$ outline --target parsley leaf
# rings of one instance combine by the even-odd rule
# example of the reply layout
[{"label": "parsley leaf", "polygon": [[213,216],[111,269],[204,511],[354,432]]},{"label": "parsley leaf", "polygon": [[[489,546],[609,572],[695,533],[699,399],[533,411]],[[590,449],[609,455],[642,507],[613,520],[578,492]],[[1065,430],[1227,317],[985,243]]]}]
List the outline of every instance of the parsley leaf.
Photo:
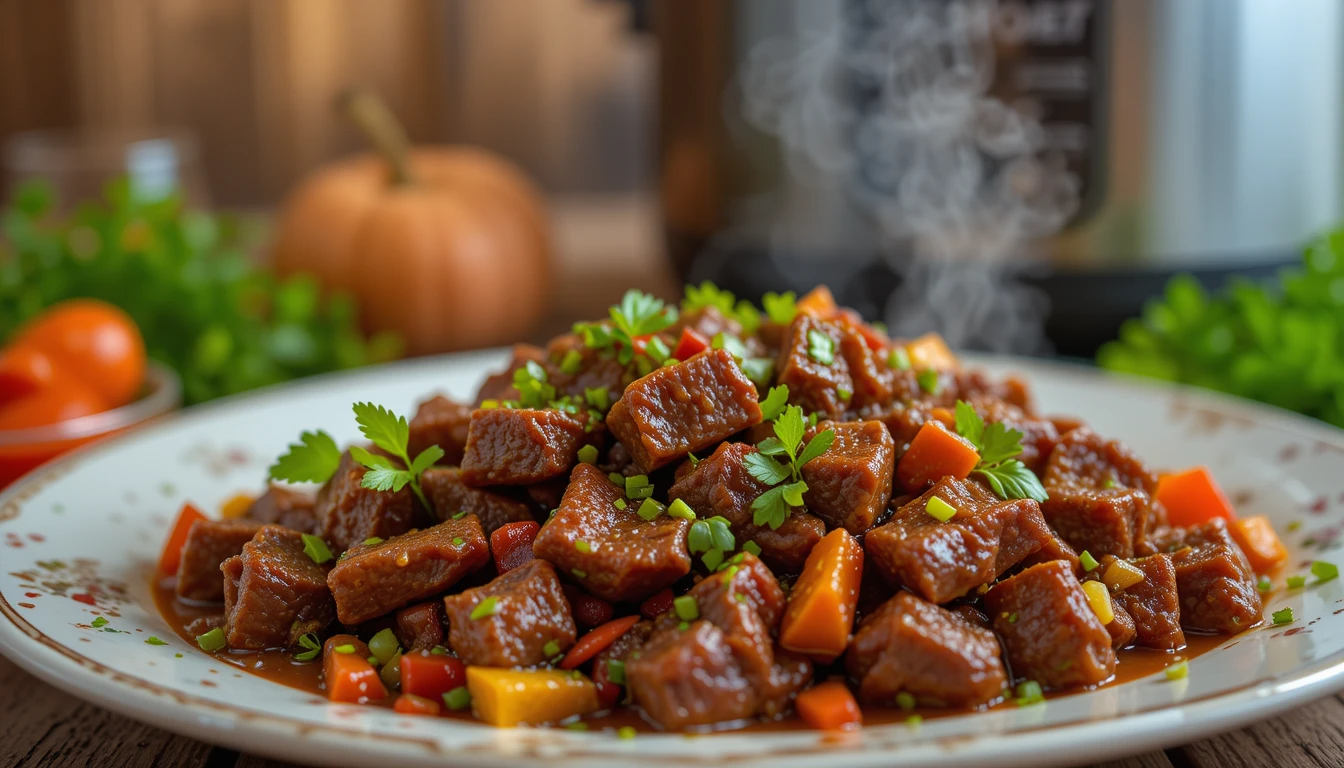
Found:
[{"label": "parsley leaf", "polygon": [[762,493],[751,505],[753,512],[753,524],[760,526],[767,525],[775,530],[784,523],[791,511],[783,499],[784,486],[777,486]]},{"label": "parsley leaf", "polygon": [[[748,456],[744,461],[748,471],[758,482],[773,486],[752,501],[753,523],[777,529],[787,519],[792,507],[803,506],[803,495],[809,488],[801,478],[801,469],[808,462],[826,452],[835,441],[835,432],[831,428],[818,433],[803,447],[802,441],[808,425],[800,407],[789,404],[774,420],[774,437],[766,438],[757,445],[757,453]],[[774,457],[785,456],[789,459],[787,464]]]},{"label": "parsley leaf", "polygon": [[808,330],[806,335],[808,346],[808,355],[815,361],[824,365],[831,365],[834,361],[836,342],[828,335],[820,330],[814,328]]},{"label": "parsley leaf", "polygon": [[766,398],[759,401],[763,421],[773,420],[781,414],[787,404],[789,393],[789,386],[781,384],[770,388]]},{"label": "parsley leaf", "polygon": [[981,458],[972,473],[983,477],[999,497],[1005,499],[1029,498],[1041,503],[1049,498],[1038,477],[1019,460],[1015,459],[1022,451],[1023,433],[998,422],[987,425],[970,404],[958,399],[955,409],[955,424],[957,433],[974,445]]},{"label": "parsley leaf", "polygon": [[770,456],[759,452],[745,456],[744,463],[749,473],[756,479],[768,485],[777,485],[790,477],[790,469]]},{"label": "parsley leaf", "polygon": [[290,444],[286,453],[281,455],[269,469],[269,475],[272,479],[289,483],[311,482],[318,483],[326,482],[335,473],[341,458],[341,451],[330,434],[320,430],[316,432],[302,432],[299,443]]},{"label": "parsley leaf", "polygon": [[360,431],[366,438],[383,450],[395,456],[404,455],[409,438],[409,429],[407,419],[397,416],[387,409],[370,403],[354,403],[353,408]]},{"label": "parsley leaf", "polygon": [[762,306],[767,316],[772,322],[783,325],[789,325],[797,314],[796,295],[792,290],[782,294],[766,293],[762,298]]},{"label": "parsley leaf", "polygon": [[[586,346],[597,349],[609,357],[613,356],[624,366],[634,361],[637,348],[636,339],[662,331],[676,322],[678,315],[676,307],[668,307],[662,300],[631,288],[623,297],[619,304],[609,309],[611,327],[598,323],[576,323],[573,328],[574,332],[581,336]],[[655,363],[662,364],[666,357],[666,345],[660,340],[650,348],[644,348],[641,362],[647,364],[649,355],[661,354]]]}]

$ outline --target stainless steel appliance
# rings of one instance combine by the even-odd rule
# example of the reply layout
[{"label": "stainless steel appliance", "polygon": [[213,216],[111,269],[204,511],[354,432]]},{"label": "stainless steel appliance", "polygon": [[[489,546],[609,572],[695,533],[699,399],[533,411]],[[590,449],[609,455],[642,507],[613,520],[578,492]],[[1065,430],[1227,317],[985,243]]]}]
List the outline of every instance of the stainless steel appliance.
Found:
[{"label": "stainless steel appliance", "polygon": [[958,344],[1002,351],[1088,354],[1175,271],[1192,271],[1214,283],[1234,274],[1258,275],[1294,260],[1308,238],[1344,217],[1344,2],[1326,0],[654,0],[652,24],[661,45],[659,166],[664,217],[673,258],[688,280],[712,279],[745,295],[828,282],[843,299],[905,334],[938,328]]}]

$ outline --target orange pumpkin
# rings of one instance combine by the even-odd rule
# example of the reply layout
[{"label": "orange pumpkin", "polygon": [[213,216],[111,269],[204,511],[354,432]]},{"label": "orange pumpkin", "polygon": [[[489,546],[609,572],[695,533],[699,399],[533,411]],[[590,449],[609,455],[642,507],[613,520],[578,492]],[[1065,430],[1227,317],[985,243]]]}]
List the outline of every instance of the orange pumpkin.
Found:
[{"label": "orange pumpkin", "polygon": [[525,335],[544,312],[550,278],[550,251],[545,208],[538,190],[516,166],[483,150],[466,147],[408,147],[400,128],[379,100],[367,93],[354,93],[344,99],[345,110],[379,150],[323,166],[295,190],[284,205],[273,255],[278,274],[311,273],[325,289],[345,292],[358,299],[363,323],[368,331],[394,331],[402,337],[410,354],[427,354],[497,344]]}]

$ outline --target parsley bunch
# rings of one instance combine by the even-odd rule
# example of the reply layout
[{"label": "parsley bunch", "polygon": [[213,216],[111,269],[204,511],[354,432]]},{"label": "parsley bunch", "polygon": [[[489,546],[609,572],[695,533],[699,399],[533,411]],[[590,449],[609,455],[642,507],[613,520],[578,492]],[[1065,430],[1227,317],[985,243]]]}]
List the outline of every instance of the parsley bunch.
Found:
[{"label": "parsley bunch", "polygon": [[1018,430],[1009,429],[999,422],[987,425],[969,403],[958,400],[955,409],[955,424],[957,433],[972,443],[980,454],[980,461],[972,472],[983,477],[999,497],[1005,499],[1018,499],[1029,498],[1039,502],[1047,501],[1048,496],[1036,475],[1016,458],[1022,451],[1021,441],[1024,435]]},{"label": "parsley bunch", "polygon": [[[609,309],[611,326],[601,323],[577,323],[573,330],[582,337],[586,346],[614,355],[621,364],[628,364],[633,361],[635,353],[640,346],[636,341],[663,330],[675,323],[678,318],[677,308],[666,306],[662,300],[632,288],[626,292],[619,304]],[[660,364],[667,356],[666,345],[656,338],[652,342],[645,340],[645,344],[655,343],[662,348],[650,350]]]},{"label": "parsley bunch", "polygon": [[[826,452],[835,440],[835,433],[831,428],[818,433],[803,447],[802,442],[808,424],[800,407],[788,404],[774,418],[773,430],[776,436],[766,438],[757,445],[758,453],[746,456],[745,462],[748,472],[757,480],[773,487],[761,494],[752,504],[754,524],[777,529],[783,524],[794,507],[802,507],[804,494],[809,488],[801,478],[801,469],[808,462]],[[781,402],[787,402],[788,392],[786,385],[772,388],[762,406],[762,410],[778,410]],[[774,457],[787,457],[787,464]]]},{"label": "parsley bunch", "polygon": [[710,306],[715,307],[723,316],[737,321],[747,335],[752,335],[759,329],[761,322],[761,312],[747,299],[738,300],[732,292],[721,289],[710,281],[704,281],[698,286],[688,284],[685,289],[685,296],[681,303],[682,313],[689,313]]},{"label": "parsley bunch", "polygon": [[[408,455],[409,427],[407,420],[380,406],[369,403],[354,403],[353,410],[361,433],[376,446],[390,455],[375,454],[359,446],[350,446],[351,457],[367,469],[360,485],[371,490],[396,492],[409,485],[412,491],[426,509],[432,509],[420,485],[421,474],[444,456],[444,449],[432,444],[413,459]],[[289,483],[309,482],[323,483],[330,479],[340,465],[341,453],[331,435],[320,431],[302,433],[299,443],[291,444],[269,469],[270,478]]]}]

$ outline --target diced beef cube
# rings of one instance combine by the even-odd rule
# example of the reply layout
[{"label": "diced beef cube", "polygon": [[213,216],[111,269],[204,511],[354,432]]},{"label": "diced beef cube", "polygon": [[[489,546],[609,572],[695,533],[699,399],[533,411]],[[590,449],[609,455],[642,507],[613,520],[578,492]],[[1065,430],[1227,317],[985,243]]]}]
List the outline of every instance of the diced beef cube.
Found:
[{"label": "diced beef cube", "polygon": [[[1128,561],[1145,573],[1144,580],[1112,594],[1113,603],[1123,607],[1133,619],[1135,627],[1135,643],[1142,647],[1166,650],[1175,650],[1185,647],[1186,641],[1181,625],[1181,611],[1176,572],[1171,555],[1161,553]],[[1088,578],[1099,578],[1116,558],[1102,558],[1098,568]]]},{"label": "diced beef cube", "polygon": [[754,446],[738,443],[725,443],[669,489],[669,500],[681,499],[703,519],[717,515],[728,519],[740,549],[746,541],[752,541],[761,548],[761,557],[771,568],[787,573],[799,573],[812,548],[826,532],[824,522],[815,516],[796,509],[778,529],[754,525],[751,503],[769,488],[750,475],[744,463],[746,456],[756,452]]},{"label": "diced beef cube", "polygon": [[488,377],[482,384],[474,401],[474,405],[478,407],[487,400],[503,401],[517,399],[519,394],[513,383],[513,373],[530,362],[544,362],[545,354],[542,349],[530,344],[516,344],[512,351],[512,358],[505,369]]},{"label": "diced beef cube", "polygon": [[951,397],[953,402],[957,399],[973,402],[987,398],[1000,400],[1018,408],[1025,414],[1029,416],[1033,415],[1032,398],[1028,386],[1024,380],[1013,376],[996,378],[981,370],[973,369],[959,369],[953,373],[954,393],[939,393]]},{"label": "diced beef cube", "polygon": [[972,604],[962,604],[950,606],[946,608],[951,614],[975,627],[987,630],[991,629],[990,623],[987,617]]},{"label": "diced beef cube", "polygon": [[335,617],[335,605],[326,582],[327,568],[315,563],[305,552],[301,534],[279,526],[267,525],[260,529],[239,555],[224,562],[226,640],[230,649],[253,650],[294,647],[303,634],[322,631]]},{"label": "diced beef cube", "polygon": [[[1004,501],[975,481],[945,477],[922,495],[897,510],[889,522],[865,534],[865,551],[886,578],[902,585],[933,603],[944,603],[994,579],[1050,542],[1052,536],[1034,500],[1026,499]],[[958,511],[948,522],[941,522],[925,510],[930,499],[936,496]]]},{"label": "diced beef cube", "polygon": [[183,545],[175,592],[179,598],[186,600],[216,602],[224,599],[224,578],[220,568],[224,561],[241,553],[244,545],[252,539],[263,523],[245,519],[225,520],[212,520],[206,519],[193,524]]},{"label": "diced beef cube", "polygon": [[1058,560],[1066,562],[1074,574],[1081,578],[1084,572],[1078,554],[1064,541],[1058,535],[1052,535],[1041,549],[1023,559],[1019,565],[1023,567],[1029,567],[1036,564]]},{"label": "diced beef cube", "polygon": [[1069,432],[1060,438],[1048,461],[1043,481],[1071,485],[1098,490],[1111,486],[1139,490],[1151,495],[1156,489],[1156,475],[1126,446],[1118,441],[1107,441],[1084,426]]},{"label": "diced beef cube", "polygon": [[439,601],[433,600],[401,608],[396,614],[396,633],[402,645],[411,650],[428,650],[443,644],[443,604]]},{"label": "diced beef cube", "polygon": [[438,463],[448,465],[459,465],[463,457],[471,415],[474,409],[470,405],[460,404],[440,394],[419,404],[415,416],[409,423],[408,453],[413,458],[432,445],[438,445],[446,453]]},{"label": "diced beef cube", "polygon": [[1093,611],[1079,582],[1063,561],[1055,561],[1034,566],[996,584],[985,593],[983,600],[996,632],[1000,636],[1009,664],[1019,678],[1031,679],[1048,688],[1057,689],[1098,684],[1112,677],[1117,662],[1111,636]]},{"label": "diced beef cube", "polygon": [[425,471],[421,479],[422,489],[433,507],[435,515],[441,520],[449,520],[464,512],[476,516],[487,536],[505,524],[533,520],[531,506],[525,502],[496,492],[469,486],[463,480],[461,471],[453,467],[435,467]]},{"label": "diced beef cube", "polygon": [[1050,498],[1042,505],[1042,511],[1050,525],[1077,550],[1086,550],[1098,557],[1108,553],[1123,558],[1134,557],[1152,527],[1154,515],[1151,494],[1155,486],[1155,477],[1128,448],[1116,441],[1105,441],[1087,428],[1078,428],[1062,436],[1047,463],[1041,480]]},{"label": "diced beef cube", "polygon": [[[619,398],[630,376],[625,365],[593,348],[587,347],[579,335],[569,333],[555,337],[548,343],[546,352],[548,380],[556,389],[558,395],[574,397],[583,401],[587,389],[606,389],[610,403]],[[571,353],[577,353],[578,365],[571,368],[564,362]]]},{"label": "diced beef cube", "polygon": [[857,536],[870,528],[885,510],[891,495],[895,447],[890,434],[882,423],[877,421],[857,422],[826,422],[819,424],[814,433],[828,428],[834,430],[836,437],[829,451],[803,465],[802,476],[809,488],[804,498],[808,510],[833,527],[842,527]]},{"label": "diced beef cube", "polygon": [[341,552],[369,538],[392,538],[420,525],[425,519],[414,503],[410,488],[404,487],[399,491],[378,491],[360,486],[366,471],[347,451],[343,456],[334,475],[318,491],[315,508],[321,536],[334,552]]},{"label": "diced beef cube", "polygon": [[[847,410],[855,385],[850,375],[849,366],[841,350],[842,330],[832,323],[818,319],[806,313],[799,313],[790,325],[776,362],[777,382],[789,386],[789,402],[801,406],[805,412],[817,411],[829,417],[837,416]],[[850,397],[844,397],[841,393],[850,393]]]},{"label": "diced beef cube", "polygon": [[393,610],[440,593],[490,561],[489,545],[479,522],[474,516],[469,515],[463,518],[444,522],[430,528],[401,535],[376,544],[358,546],[348,551],[328,573],[327,582],[336,603],[338,616],[342,623],[353,626],[385,614]]},{"label": "diced beef cube", "polygon": [[761,417],[756,388],[741,370],[730,351],[720,349],[703,352],[685,361],[658,369],[629,385],[608,414],[606,425],[629,452],[636,466],[646,473],[680,459],[688,452],[706,448],[759,421]]},{"label": "diced beef cube", "polygon": [[[452,650],[468,665],[506,667],[535,665],[549,660],[545,647],[552,642],[563,652],[575,643],[576,628],[554,567],[544,560],[533,560],[500,576],[487,584],[444,598],[444,604],[449,623],[449,639]],[[473,611],[486,601],[492,604],[481,609],[476,618],[472,618]]]},{"label": "diced beef cube", "polygon": [[971,623],[949,611],[924,601],[909,592],[900,592],[861,623],[846,656],[846,667],[850,675],[859,681],[859,696],[865,702],[877,705],[894,705],[898,693],[907,692],[922,706],[972,707],[983,705],[999,697],[1008,681],[1000,656],[1000,648],[992,632]]},{"label": "diced beef cube", "polygon": [[595,683],[609,682],[608,663],[612,661],[627,663],[643,646],[655,629],[654,622],[649,620],[641,620],[594,657],[592,678]]},{"label": "diced beef cube", "polygon": [[887,364],[888,350],[873,350],[858,328],[858,321],[847,316],[841,316],[835,321],[842,333],[840,351],[846,362],[853,385],[853,391],[847,407],[851,410],[872,406],[886,406],[892,402],[896,393],[896,372]]},{"label": "diced beef cube", "polygon": [[1131,645],[1137,636],[1135,621],[1119,602],[1112,600],[1112,607],[1114,618],[1105,627],[1112,640],[1112,648],[1117,651]]},{"label": "diced beef cube", "polygon": [[565,474],[575,462],[577,453],[585,440],[584,422],[577,417],[557,409],[523,409],[493,408],[473,412],[467,444],[461,467],[463,480],[472,485],[520,485],[540,482]]},{"label": "diced beef cube", "polygon": [[1178,544],[1182,547],[1171,553],[1179,599],[1181,626],[1191,630],[1235,634],[1257,624],[1262,618],[1262,599],[1256,587],[1256,578],[1244,554],[1232,538],[1224,519],[1215,518],[1206,523],[1187,529],[1172,529],[1177,541],[1166,542],[1168,551]]},{"label": "diced beef cube", "polygon": [[319,527],[315,511],[315,499],[310,495],[289,489],[272,483],[266,492],[250,506],[245,516],[248,519],[265,524],[274,524],[305,533],[316,533]]},{"label": "diced beef cube", "polygon": [[648,522],[637,514],[638,502],[627,502],[622,510],[614,502],[624,499],[624,492],[593,465],[578,464],[572,472],[570,481],[555,515],[543,525],[533,544],[534,554],[570,574],[592,594],[613,602],[639,601],[670,585],[690,572],[691,560],[685,544],[690,521],[663,514]]}]

